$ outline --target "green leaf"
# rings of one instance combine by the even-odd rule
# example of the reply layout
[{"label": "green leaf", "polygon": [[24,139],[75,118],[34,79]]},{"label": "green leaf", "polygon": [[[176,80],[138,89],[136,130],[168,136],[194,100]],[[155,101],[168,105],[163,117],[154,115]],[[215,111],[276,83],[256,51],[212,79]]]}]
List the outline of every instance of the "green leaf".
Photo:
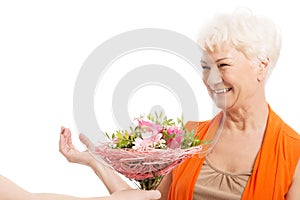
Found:
[{"label": "green leaf", "polygon": [[105,132],[105,136],[109,139],[111,140],[111,138],[107,132]]},{"label": "green leaf", "polygon": [[116,134],[116,135],[121,141],[123,138],[122,134],[118,131]]},{"label": "green leaf", "polygon": [[129,135],[128,131],[125,131],[125,138],[128,139],[129,139]]},{"label": "green leaf", "polygon": [[183,121],[181,119],[177,117],[177,123],[179,124]]}]

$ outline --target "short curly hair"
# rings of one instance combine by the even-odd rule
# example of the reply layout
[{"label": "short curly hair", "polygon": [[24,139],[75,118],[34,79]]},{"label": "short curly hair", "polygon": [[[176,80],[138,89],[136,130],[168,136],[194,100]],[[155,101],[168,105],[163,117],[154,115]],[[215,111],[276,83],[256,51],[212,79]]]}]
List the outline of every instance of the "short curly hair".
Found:
[{"label": "short curly hair", "polygon": [[207,24],[200,30],[197,41],[203,51],[214,51],[226,44],[231,46],[242,53],[247,57],[254,62],[259,62],[268,59],[270,63],[269,72],[274,68],[280,55],[281,43],[281,34],[279,28],[275,25],[273,21],[268,18],[255,16],[249,9],[237,9],[231,14],[218,14]]}]

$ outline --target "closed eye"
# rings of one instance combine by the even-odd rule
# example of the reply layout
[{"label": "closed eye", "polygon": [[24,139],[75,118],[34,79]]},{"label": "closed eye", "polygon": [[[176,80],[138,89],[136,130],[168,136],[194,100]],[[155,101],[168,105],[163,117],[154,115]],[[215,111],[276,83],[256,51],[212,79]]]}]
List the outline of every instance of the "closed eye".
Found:
[{"label": "closed eye", "polygon": [[220,68],[228,66],[231,66],[229,64],[223,63],[219,65],[219,69]]},{"label": "closed eye", "polygon": [[210,67],[208,66],[203,65],[202,68],[203,70],[208,69],[210,69]]}]

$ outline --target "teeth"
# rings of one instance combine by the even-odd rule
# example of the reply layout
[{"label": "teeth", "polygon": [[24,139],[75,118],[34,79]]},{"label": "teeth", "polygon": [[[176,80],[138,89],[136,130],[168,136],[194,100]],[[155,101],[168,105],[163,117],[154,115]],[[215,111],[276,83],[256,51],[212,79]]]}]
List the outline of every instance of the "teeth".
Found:
[{"label": "teeth", "polygon": [[227,88],[223,89],[213,90],[215,94],[216,93],[217,94],[224,93],[228,92],[230,89],[231,88]]}]

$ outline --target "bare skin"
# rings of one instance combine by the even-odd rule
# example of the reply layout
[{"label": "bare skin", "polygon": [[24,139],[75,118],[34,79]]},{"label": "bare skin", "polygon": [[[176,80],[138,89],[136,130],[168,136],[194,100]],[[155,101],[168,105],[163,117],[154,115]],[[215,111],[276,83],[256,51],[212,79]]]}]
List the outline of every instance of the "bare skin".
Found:
[{"label": "bare skin", "polygon": [[2,176],[0,176],[0,199],[3,200],[117,200],[121,199],[140,200],[146,200],[159,199],[161,194],[157,191],[150,191],[130,190],[126,190],[117,192],[107,197],[94,197],[84,198],[71,196],[67,195],[50,193],[32,193],[25,190],[10,180]]},{"label": "bare skin", "polygon": [[[96,174],[103,182],[108,190],[111,194],[118,191],[132,189],[115,171],[102,164],[98,161],[87,151],[85,151],[81,152],[76,149],[72,143],[71,132],[68,128],[61,127],[61,131],[59,145],[59,150],[66,158],[69,162],[73,163],[77,163],[85,165],[91,167]],[[91,143],[88,140],[84,135],[80,134],[79,138],[81,139],[79,140],[89,148]]]},{"label": "bare skin", "polygon": [[[245,55],[230,47],[225,45],[220,51],[208,52],[203,56],[202,61],[207,64],[203,66],[209,66],[209,69],[204,69],[204,72],[203,81],[207,88],[210,95],[215,102],[221,102],[220,100],[226,98],[226,104],[221,106],[225,115],[224,123],[220,137],[212,152],[208,155],[211,161],[220,169],[225,171],[238,173],[241,172],[251,172],[255,161],[256,156],[262,144],[268,116],[268,107],[265,98],[264,82],[268,68],[268,62],[263,62],[258,66],[245,57]],[[231,89],[224,93],[217,94],[213,90],[227,88]],[[220,73],[211,75],[215,69]]]}]

